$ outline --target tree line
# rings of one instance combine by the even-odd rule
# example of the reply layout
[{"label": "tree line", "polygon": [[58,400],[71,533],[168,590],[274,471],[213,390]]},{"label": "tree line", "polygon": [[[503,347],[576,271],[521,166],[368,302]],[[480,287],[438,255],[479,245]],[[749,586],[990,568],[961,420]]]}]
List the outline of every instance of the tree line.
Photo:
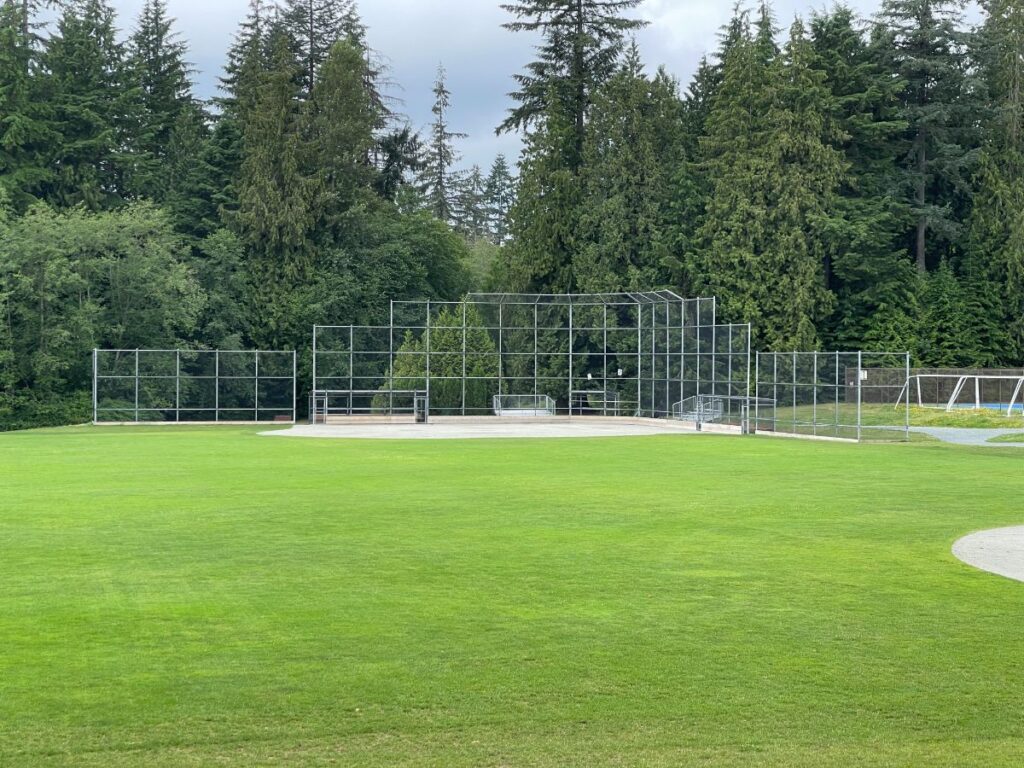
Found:
[{"label": "tree line", "polygon": [[863,19],[841,4],[796,20],[783,32],[768,1],[749,9],[739,2],[713,53],[704,59],[686,89],[662,67],[648,75],[629,35],[642,24],[624,16],[639,0],[552,3],[527,0],[505,6],[517,17],[510,29],[542,32],[544,43],[524,75],[504,129],[525,129],[526,143],[500,283],[537,290],[608,290],[666,284],[692,295],[718,295],[726,321],[753,323],[757,348],[778,350],[827,348],[911,350],[919,364],[942,366],[1022,364],[1024,344],[1024,6],[1017,0],[985,0],[981,27],[966,26],[961,0],[884,0],[874,18]]},{"label": "tree line", "polygon": [[911,349],[918,364],[992,366],[1024,363],[1024,6],[1015,0],[986,0],[982,25],[968,27],[961,0],[883,0],[877,15],[865,20],[840,4],[780,28],[768,1],[749,9],[741,3],[686,88],[662,66],[649,73],[634,38],[638,0],[523,0],[507,3],[508,29],[538,40],[535,59],[516,75],[510,110],[498,131],[519,131],[524,147],[515,165],[499,155],[490,168],[462,167],[444,67],[438,69],[431,122],[420,134],[403,115],[353,0],[252,0],[229,49],[218,98],[206,103],[195,96],[187,51],[162,0],[147,0],[126,39],[107,0],[65,0],[47,26],[39,0],[0,0],[0,426],[9,427],[83,420],[89,415],[89,351],[94,347],[248,347],[305,349],[314,322],[382,322],[390,298],[457,298],[470,289],[549,292],[625,290],[669,286],[691,295],[718,295],[724,321],[752,322],[759,349]]}]

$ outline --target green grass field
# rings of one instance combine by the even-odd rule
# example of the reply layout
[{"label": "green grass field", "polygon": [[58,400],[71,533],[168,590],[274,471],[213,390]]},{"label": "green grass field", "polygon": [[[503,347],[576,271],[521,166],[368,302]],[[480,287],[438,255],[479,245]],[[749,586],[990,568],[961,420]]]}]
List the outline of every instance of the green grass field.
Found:
[{"label": "green grass field", "polygon": [[994,443],[1008,443],[1015,444],[1024,443],[1024,432],[1000,435],[989,439],[987,442]]},{"label": "green grass field", "polygon": [[0,766],[325,766],[1018,766],[1024,763],[1024,585],[975,570],[952,558],[951,542],[972,530],[1023,523],[1024,457],[1016,448],[961,449],[941,444],[855,445],[758,438],[676,436],[544,441],[345,441],[270,439],[243,428],[77,428],[0,435]]},{"label": "green grass field", "polygon": [[[910,423],[912,427],[986,428],[1005,429],[1024,428],[1024,417],[1020,413],[1007,417],[1004,412],[991,409],[958,409],[948,413],[943,408],[925,408],[914,406],[910,410]],[[780,405],[773,411],[769,409],[762,413],[762,418],[769,419],[774,415],[783,426],[794,421],[809,425],[816,422],[823,426],[835,424],[845,425],[848,429],[842,430],[841,437],[856,438],[857,404],[842,403],[837,406],[833,404],[819,404],[816,409],[812,406],[800,405],[795,407]],[[861,423],[864,428],[904,425],[907,417],[906,408],[889,405],[863,404],[861,408]],[[872,438],[880,437],[879,430],[872,430]]]}]

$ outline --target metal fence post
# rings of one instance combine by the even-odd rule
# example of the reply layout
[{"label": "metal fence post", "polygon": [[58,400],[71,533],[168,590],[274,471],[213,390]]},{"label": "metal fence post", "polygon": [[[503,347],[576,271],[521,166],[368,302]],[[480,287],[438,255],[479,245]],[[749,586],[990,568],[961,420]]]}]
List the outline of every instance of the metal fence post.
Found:
[{"label": "metal fence post", "polygon": [[910,387],[911,365],[911,355],[909,351],[905,353],[906,392],[907,394],[905,412],[905,437],[908,442],[911,439],[910,434],[911,410],[910,403]]},{"label": "metal fence post", "polygon": [[140,352],[137,348],[135,351],[134,388],[134,420],[137,424],[139,421],[139,358]]},{"label": "metal fence post", "polygon": [[573,379],[574,369],[573,362],[574,340],[573,334],[574,316],[574,309],[571,297],[569,303],[568,351],[568,385],[569,411],[570,419],[572,415],[574,383]]},{"label": "metal fence post", "polygon": [[176,358],[176,373],[175,377],[176,389],[175,412],[175,423],[180,422],[180,379],[181,375],[180,356],[180,350],[175,350]]},{"label": "metal fence post", "polygon": [[426,340],[426,366],[425,370],[426,374],[425,386],[426,396],[426,408],[429,419],[431,382],[431,332],[430,300],[426,301],[426,326],[425,330]]},{"label": "metal fence post", "polygon": [[317,343],[318,327],[314,324],[313,329],[312,358],[312,388],[314,396],[317,390]]},{"label": "metal fence post", "polygon": [[92,394],[93,414],[93,425],[97,424],[98,420],[98,349],[94,348],[92,358],[93,356],[93,390]]},{"label": "metal fence post", "polygon": [[812,381],[813,385],[812,392],[812,435],[817,436],[817,398],[818,376],[818,351],[813,352],[813,366]]},{"label": "metal fence post", "polygon": [[393,416],[394,410],[394,300],[391,300],[389,312],[388,343],[388,388],[389,392],[388,397],[388,412],[389,416]]},{"label": "metal fence post", "polygon": [[[760,353],[756,353],[754,356],[755,367],[754,378],[755,393],[754,402],[754,411],[753,434],[756,434],[760,423],[759,409],[760,395]],[[748,379],[748,399],[749,397],[749,377]],[[748,359],[750,354],[748,345]]]},{"label": "metal fence post", "polygon": [[219,391],[220,387],[220,350],[215,350],[215,409],[215,423],[220,421]]},{"label": "metal fence post", "polygon": [[461,303],[462,313],[462,358],[461,362],[462,368],[461,393],[461,415],[466,416],[466,387],[467,365],[467,336],[468,332],[467,325],[468,320],[467,315],[467,303],[464,299]]},{"label": "metal fence post", "polygon": [[863,376],[862,368],[863,360],[863,352],[858,350],[857,357],[857,439],[859,443],[862,438],[862,398]]}]

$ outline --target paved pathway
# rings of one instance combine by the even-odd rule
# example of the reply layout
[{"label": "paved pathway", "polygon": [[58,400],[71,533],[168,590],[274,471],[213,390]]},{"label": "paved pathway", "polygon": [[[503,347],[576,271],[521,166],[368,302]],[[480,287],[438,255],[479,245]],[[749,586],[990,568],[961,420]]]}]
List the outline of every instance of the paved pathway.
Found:
[{"label": "paved pathway", "polygon": [[1024,433],[1019,429],[990,429],[958,428],[912,427],[912,431],[925,433],[945,442],[970,446],[1003,447],[1024,447],[1022,443],[991,443],[987,442],[990,438],[1006,434],[1017,433],[1022,435],[1024,441]]},{"label": "paved pathway", "polygon": [[669,422],[648,422],[587,421],[535,422],[516,423],[507,421],[490,423],[469,422],[465,423],[398,424],[300,425],[284,430],[269,431],[261,434],[279,437],[333,438],[350,439],[456,439],[479,438],[550,438],[583,437],[638,436],[663,434],[694,435],[706,434],[676,426]]},{"label": "paved pathway", "polygon": [[952,553],[960,560],[979,569],[1019,581],[1024,581],[1024,526],[988,530],[971,534],[960,539],[953,544]]}]

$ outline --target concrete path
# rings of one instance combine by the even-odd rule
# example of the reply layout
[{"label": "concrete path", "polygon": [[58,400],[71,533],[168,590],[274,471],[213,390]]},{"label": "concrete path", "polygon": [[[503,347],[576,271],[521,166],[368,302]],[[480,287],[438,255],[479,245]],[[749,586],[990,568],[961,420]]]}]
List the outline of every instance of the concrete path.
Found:
[{"label": "concrete path", "polygon": [[706,434],[675,426],[670,422],[658,423],[652,420],[641,423],[637,421],[610,421],[587,421],[531,422],[520,423],[505,421],[490,423],[471,422],[465,423],[400,424],[299,425],[288,429],[260,433],[268,436],[349,439],[451,439],[484,438],[554,438],[632,436],[640,436],[664,434],[693,435]]},{"label": "concrete path", "polygon": [[953,555],[965,563],[982,570],[1019,581],[1024,581],[1024,526],[1012,527],[988,530],[968,535],[955,542],[952,549]]},{"label": "concrete path", "polygon": [[992,443],[986,442],[991,438],[1006,434],[1019,433],[1024,440],[1024,432],[1020,429],[992,429],[958,428],[912,427],[912,431],[928,434],[944,442],[969,446],[1002,447],[1024,447],[1024,444],[1004,443]]}]

